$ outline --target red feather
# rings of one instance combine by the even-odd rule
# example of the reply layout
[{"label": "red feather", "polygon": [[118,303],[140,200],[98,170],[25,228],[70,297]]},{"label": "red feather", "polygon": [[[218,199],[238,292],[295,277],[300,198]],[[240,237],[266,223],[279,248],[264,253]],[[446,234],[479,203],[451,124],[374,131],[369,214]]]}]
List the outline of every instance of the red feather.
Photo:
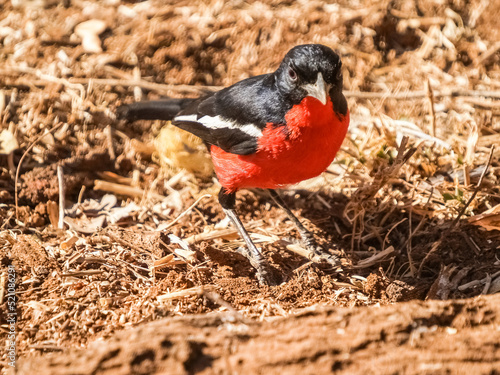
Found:
[{"label": "red feather", "polygon": [[296,183],[319,175],[328,167],[333,160],[345,137],[349,123],[349,112],[344,116],[335,114],[329,97],[326,106],[313,97],[305,97],[300,104],[294,106],[285,117],[287,126],[286,127],[267,124],[259,141],[258,151],[254,154],[248,155],[239,155],[228,153],[216,146],[211,146],[211,154],[215,170],[220,183],[230,193],[242,188],[254,187],[271,189]]}]

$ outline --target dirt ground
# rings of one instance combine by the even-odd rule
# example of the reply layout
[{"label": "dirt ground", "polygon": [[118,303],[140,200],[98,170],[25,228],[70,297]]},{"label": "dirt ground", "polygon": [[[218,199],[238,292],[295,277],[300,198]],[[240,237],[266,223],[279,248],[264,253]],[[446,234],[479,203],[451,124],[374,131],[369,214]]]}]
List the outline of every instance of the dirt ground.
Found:
[{"label": "dirt ground", "polygon": [[[500,371],[500,160],[500,1],[341,1],[337,3],[276,1],[156,1],[0,0],[0,372],[12,372],[10,333],[15,326],[16,367],[19,374],[121,374],[264,373],[495,374]],[[251,76],[273,71],[289,48],[301,43],[322,43],[337,50],[343,61],[345,91],[351,113],[350,131],[335,161],[320,177],[280,191],[284,199],[324,248],[341,259],[338,269],[303,258],[297,230],[263,190],[239,191],[236,205],[241,217],[282,283],[275,287],[259,286],[249,261],[236,250],[243,245],[217,203],[218,186],[202,146],[165,123],[141,121],[130,123],[116,119],[115,109],[123,103],[163,97],[193,97]],[[59,211],[64,197],[64,219]]]}]

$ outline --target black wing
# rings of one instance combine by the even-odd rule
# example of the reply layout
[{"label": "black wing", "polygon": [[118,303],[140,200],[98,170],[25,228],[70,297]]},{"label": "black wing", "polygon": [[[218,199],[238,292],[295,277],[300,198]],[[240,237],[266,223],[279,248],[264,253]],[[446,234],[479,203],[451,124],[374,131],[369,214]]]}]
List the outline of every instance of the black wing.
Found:
[{"label": "black wing", "polygon": [[215,145],[227,152],[243,155],[251,154],[257,152],[258,140],[267,123],[284,124],[284,116],[288,108],[284,108],[274,84],[274,75],[269,74],[260,76],[249,78],[209,96],[192,103],[174,117],[171,124],[190,132],[204,140],[208,144]]},{"label": "black wing", "polygon": [[253,154],[257,151],[259,137],[262,135],[262,131],[268,123],[285,125],[284,115],[291,107],[280,96],[276,87],[274,74],[266,74],[241,81],[216,93],[210,93],[198,99],[170,99],[140,102],[122,106],[118,108],[117,113],[118,118],[130,120],[172,120],[172,124],[199,137],[206,143],[210,145],[215,145],[227,152],[243,155]]}]

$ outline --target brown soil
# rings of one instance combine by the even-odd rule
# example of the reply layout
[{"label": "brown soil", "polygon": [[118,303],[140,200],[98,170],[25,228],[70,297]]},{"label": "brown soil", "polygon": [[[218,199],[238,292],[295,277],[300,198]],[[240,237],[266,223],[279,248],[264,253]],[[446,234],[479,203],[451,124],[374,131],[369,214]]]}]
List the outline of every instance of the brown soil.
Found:
[{"label": "brown soil", "polygon": [[[499,2],[422,1],[342,2],[334,4],[266,0],[262,2],[180,1],[173,5],[158,1],[0,1],[0,130],[13,134],[19,146],[11,155],[0,142],[0,259],[0,311],[7,312],[6,275],[11,264],[16,271],[16,325],[17,371],[22,374],[278,373],[497,374],[500,367],[499,297],[500,285],[499,155],[500,110]],[[287,248],[289,238],[300,238],[295,228],[264,191],[239,191],[237,206],[243,221],[257,240],[281,285],[273,287],[260,286],[248,261],[237,250],[243,243],[220,222],[225,218],[216,200],[217,183],[166,161],[152,149],[163,123],[117,121],[113,114],[119,104],[167,96],[198,96],[205,86],[225,86],[250,76],[272,71],[292,45],[315,42],[337,48],[343,61],[346,92],[352,117],[350,132],[336,161],[322,177],[282,191],[283,198],[325,249],[342,259],[339,269],[313,264]],[[107,28],[100,36],[103,52],[86,53],[73,29],[80,23],[93,18],[104,20]],[[8,317],[0,312],[0,368],[3,374],[10,368],[7,353]],[[67,220],[64,229],[57,229],[59,192],[58,166],[63,169]],[[416,124],[408,144],[399,144],[407,126],[399,119]],[[370,99],[359,97],[359,90],[381,95]],[[15,168],[21,161],[16,203]],[[425,93],[404,99],[391,94],[406,93]],[[447,146],[424,141],[432,134]],[[433,99],[425,85],[428,81],[434,90]]]}]

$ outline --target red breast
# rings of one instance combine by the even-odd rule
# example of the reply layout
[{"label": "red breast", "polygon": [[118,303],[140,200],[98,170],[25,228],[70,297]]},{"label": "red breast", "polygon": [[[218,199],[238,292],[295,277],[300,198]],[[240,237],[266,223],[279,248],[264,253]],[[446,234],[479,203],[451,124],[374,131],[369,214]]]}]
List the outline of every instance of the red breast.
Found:
[{"label": "red breast", "polygon": [[330,98],[324,106],[317,98],[305,97],[300,104],[294,106],[285,117],[287,126],[267,125],[259,142],[258,150],[255,154],[247,155],[230,154],[215,146],[211,146],[211,154],[214,166],[219,182],[230,192],[249,187],[272,189],[296,183],[319,175],[328,167],[333,160],[345,137],[349,123],[349,112],[344,116],[335,113]]}]

